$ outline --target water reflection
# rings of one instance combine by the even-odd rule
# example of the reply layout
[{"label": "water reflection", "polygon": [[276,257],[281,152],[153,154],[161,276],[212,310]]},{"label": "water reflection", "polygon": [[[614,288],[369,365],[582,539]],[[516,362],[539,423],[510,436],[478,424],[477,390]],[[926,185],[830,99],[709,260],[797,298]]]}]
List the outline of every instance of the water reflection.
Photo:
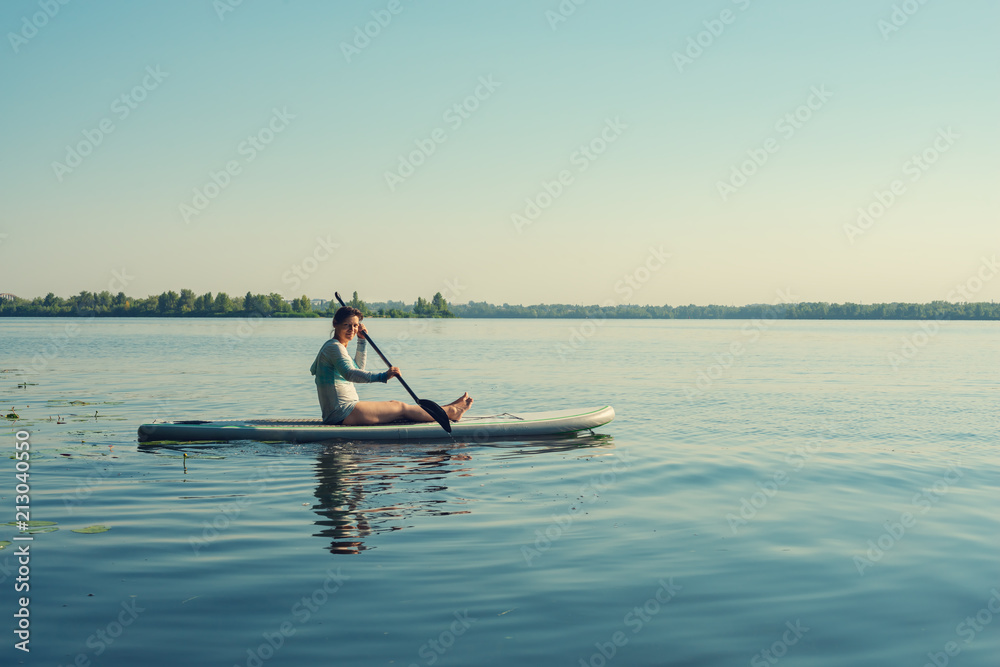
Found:
[{"label": "water reflection", "polygon": [[460,509],[467,501],[460,498],[441,498],[436,495],[447,490],[446,477],[453,474],[470,474],[467,464],[472,460],[468,454],[443,451],[431,451],[408,457],[350,451],[335,445],[320,454],[316,466],[318,483],[315,493],[318,502],[311,508],[323,518],[314,523],[321,528],[316,535],[331,538],[330,552],[341,554],[355,554],[368,548],[364,543],[365,538],[374,534],[403,529],[411,516],[438,516],[466,513],[470,510]]},{"label": "water reflection", "polygon": [[317,501],[312,508],[321,518],[314,523],[320,530],[314,534],[331,540],[328,549],[335,554],[357,554],[372,547],[364,542],[371,535],[406,529],[411,516],[442,516],[471,513],[475,498],[461,498],[449,492],[448,480],[452,476],[472,476],[476,474],[473,455],[486,455],[508,459],[532,455],[557,453],[597,447],[613,447],[613,438],[606,434],[590,434],[582,436],[565,436],[506,442],[461,442],[408,444],[362,443],[355,442],[330,444],[319,454],[315,469],[318,482],[315,494]]}]

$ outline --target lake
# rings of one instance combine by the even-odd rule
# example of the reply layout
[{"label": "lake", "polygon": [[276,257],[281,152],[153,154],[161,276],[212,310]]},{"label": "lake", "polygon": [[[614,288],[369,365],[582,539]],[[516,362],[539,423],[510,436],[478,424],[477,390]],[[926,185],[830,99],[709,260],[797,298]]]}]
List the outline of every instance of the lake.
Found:
[{"label": "lake", "polygon": [[[8,630],[3,664],[54,665],[541,665],[929,665],[994,666],[1000,651],[1000,537],[997,442],[1000,353],[996,322],[607,320],[368,320],[369,331],[419,395],[444,404],[468,390],[476,401],[470,413],[614,405],[616,421],[580,436],[501,442],[279,444],[246,442],[199,447],[137,445],[136,427],[151,420],[320,416],[309,365],[330,332],[329,320],[29,319],[0,320],[0,402],[19,416],[5,427],[2,499],[14,519],[17,432],[30,434],[30,519],[56,523],[24,543],[13,525],[0,534],[3,614],[10,620],[21,596],[30,595],[30,654],[14,649],[18,638]],[[14,593],[19,567],[14,549],[30,544],[30,591]],[[398,383],[359,387],[362,399],[409,399]],[[94,524],[111,528],[96,534],[72,532]]]}]

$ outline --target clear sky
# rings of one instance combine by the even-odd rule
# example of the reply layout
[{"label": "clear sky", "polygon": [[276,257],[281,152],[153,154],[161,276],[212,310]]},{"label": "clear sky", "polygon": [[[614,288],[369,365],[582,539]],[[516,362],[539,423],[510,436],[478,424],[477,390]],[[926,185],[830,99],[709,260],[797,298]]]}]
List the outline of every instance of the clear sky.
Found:
[{"label": "clear sky", "polygon": [[[305,0],[5,0],[0,6],[0,152],[0,290],[24,297],[110,289],[141,297],[171,289],[329,298],[356,290],[367,300],[414,300],[441,290],[451,302],[536,303],[740,304],[778,301],[778,289],[795,301],[880,301],[987,300],[1000,298],[998,270],[990,261],[1000,250],[998,228],[1000,4],[989,0],[955,2],[908,0],[719,0],[692,2],[581,0],[378,0],[361,2]],[[974,299],[955,295],[958,284]]]}]

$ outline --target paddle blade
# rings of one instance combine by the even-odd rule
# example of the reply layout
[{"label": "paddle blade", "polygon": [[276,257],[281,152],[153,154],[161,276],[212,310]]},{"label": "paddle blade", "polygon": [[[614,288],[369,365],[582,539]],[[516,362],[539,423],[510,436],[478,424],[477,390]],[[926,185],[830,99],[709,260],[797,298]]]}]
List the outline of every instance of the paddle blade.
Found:
[{"label": "paddle blade", "polygon": [[419,399],[417,402],[419,406],[432,416],[443,429],[449,434],[452,432],[451,423],[445,411],[437,404],[432,401],[425,399]]}]

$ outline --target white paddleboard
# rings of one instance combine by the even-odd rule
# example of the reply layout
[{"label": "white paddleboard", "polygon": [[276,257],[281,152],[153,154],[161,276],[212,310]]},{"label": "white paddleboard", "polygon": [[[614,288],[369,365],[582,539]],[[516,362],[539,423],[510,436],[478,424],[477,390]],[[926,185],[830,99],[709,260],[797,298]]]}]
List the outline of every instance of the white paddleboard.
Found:
[{"label": "white paddleboard", "polygon": [[435,422],[420,423],[400,422],[370,426],[324,425],[320,420],[298,419],[262,419],[211,421],[193,420],[142,424],[138,430],[138,442],[167,441],[181,442],[250,440],[292,442],[313,442],[333,439],[399,441],[426,439],[492,439],[564,434],[593,429],[608,423],[614,419],[615,413],[611,406],[541,412],[509,413],[480,416],[467,414],[458,422],[453,422],[451,437]]}]

